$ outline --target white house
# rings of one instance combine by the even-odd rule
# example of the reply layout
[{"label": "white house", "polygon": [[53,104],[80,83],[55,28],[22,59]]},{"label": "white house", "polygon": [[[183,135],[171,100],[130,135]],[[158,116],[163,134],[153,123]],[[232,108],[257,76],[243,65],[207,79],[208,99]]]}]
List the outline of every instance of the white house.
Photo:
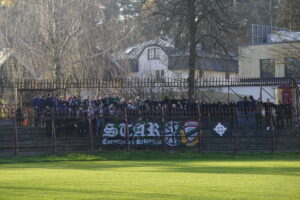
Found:
[{"label": "white house", "polygon": [[[189,58],[189,51],[176,49],[169,39],[159,38],[157,39],[151,40],[128,48],[122,51],[115,53],[114,57],[121,66],[126,66],[129,70],[129,77],[137,77],[144,78],[153,77],[158,79],[163,78],[188,78]],[[216,77],[223,78],[238,77],[238,61],[230,57],[224,58],[220,58],[220,56],[210,53],[199,48],[197,52],[196,67],[196,77]]]}]

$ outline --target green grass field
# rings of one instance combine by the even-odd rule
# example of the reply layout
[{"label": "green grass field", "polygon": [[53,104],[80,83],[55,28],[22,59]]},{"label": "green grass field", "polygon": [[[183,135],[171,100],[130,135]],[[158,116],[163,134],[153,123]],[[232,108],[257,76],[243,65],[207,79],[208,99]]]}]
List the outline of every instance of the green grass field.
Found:
[{"label": "green grass field", "polygon": [[74,154],[59,156],[19,157],[15,158],[0,158],[0,199],[6,200],[13,199],[27,200],[36,199],[107,199],[185,199],[252,199],[276,199],[293,200],[300,199],[300,154],[295,153],[273,154],[220,154],[174,153],[136,152],[132,153],[118,152],[111,153],[107,152],[94,155]]}]

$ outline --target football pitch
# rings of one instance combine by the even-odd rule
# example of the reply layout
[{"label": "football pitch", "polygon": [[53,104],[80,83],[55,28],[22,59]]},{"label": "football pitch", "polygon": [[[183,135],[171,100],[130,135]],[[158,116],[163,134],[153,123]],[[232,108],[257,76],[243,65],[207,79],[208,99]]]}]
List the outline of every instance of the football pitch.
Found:
[{"label": "football pitch", "polygon": [[100,199],[134,199],[138,200],[143,199],[151,200],[162,199],[196,199],[252,199],[276,199],[293,200],[300,199],[300,153],[266,154],[261,153],[247,154],[225,154],[173,153],[137,152],[128,153],[124,152],[104,152],[95,155],[85,154],[71,154],[59,156],[48,155],[50,156],[6,158],[0,158],[0,200],[59,199],[68,200],[91,199],[95,200]]}]

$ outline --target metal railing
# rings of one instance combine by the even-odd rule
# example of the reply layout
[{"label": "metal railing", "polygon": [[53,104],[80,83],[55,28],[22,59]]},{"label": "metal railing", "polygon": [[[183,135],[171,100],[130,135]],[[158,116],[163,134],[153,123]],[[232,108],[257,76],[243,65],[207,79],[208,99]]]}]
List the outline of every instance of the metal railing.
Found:
[{"label": "metal railing", "polygon": [[[186,88],[189,86],[188,79],[168,78],[157,79],[153,78],[132,78],[130,79],[101,80],[79,80],[75,81],[59,80],[41,80],[19,79],[16,80],[12,83],[7,83],[4,87],[12,87],[21,90],[58,90],[63,89],[86,88],[147,88],[160,87],[171,88],[175,87],[180,88]],[[290,85],[296,82],[296,83],[300,84],[300,78],[249,78],[245,77],[237,78],[232,78],[228,79],[215,77],[210,77],[206,78],[199,78],[195,80],[194,85],[197,88],[221,87],[246,86],[277,86],[286,84]]]},{"label": "metal railing", "polygon": [[[6,109],[7,112],[2,111],[2,120],[9,120],[13,123],[4,124],[0,125],[2,130],[9,127],[13,134],[8,137],[14,142],[0,148],[14,149],[15,154],[19,154],[25,148],[29,148],[33,151],[38,147],[47,147],[50,152],[57,153],[62,146],[68,146],[74,149],[79,146],[83,147],[87,150],[93,152],[100,148],[116,149],[123,148],[128,151],[135,148],[142,149],[157,148],[164,151],[171,149],[189,148],[201,151],[210,150],[229,150],[237,152],[242,150],[259,151],[257,150],[272,151],[276,151],[277,145],[283,143],[282,137],[293,140],[299,138],[299,133],[296,122],[299,116],[282,113],[282,115],[271,111],[263,115],[263,112],[258,113],[251,110],[225,109],[216,109],[204,110],[200,108],[186,109],[167,109],[163,107],[157,108],[133,110],[126,108],[114,113],[104,113],[101,116],[90,113],[66,112],[59,112],[54,109],[49,109],[43,112],[33,111],[28,114],[22,114],[16,108],[14,113],[10,111],[13,109]],[[28,130],[28,137],[30,137],[31,132],[36,129],[40,132],[41,139],[46,141],[46,143],[40,144],[22,140],[24,130]],[[298,136],[290,134],[293,130]],[[253,140],[258,143],[253,145]],[[32,135],[33,138],[38,136]],[[84,138],[86,142],[82,142]],[[259,142],[263,143],[259,146]]]}]

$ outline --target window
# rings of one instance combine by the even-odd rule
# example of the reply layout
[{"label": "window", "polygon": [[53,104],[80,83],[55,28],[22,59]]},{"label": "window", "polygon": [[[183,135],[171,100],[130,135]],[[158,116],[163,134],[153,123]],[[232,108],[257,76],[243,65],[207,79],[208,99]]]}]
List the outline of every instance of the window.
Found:
[{"label": "window", "polygon": [[159,51],[161,49],[157,48],[152,48],[148,49],[148,60],[156,60],[160,58]]},{"label": "window", "polygon": [[158,80],[163,78],[165,73],[164,70],[157,70],[155,71],[156,73],[156,79]]},{"label": "window", "polygon": [[230,79],[230,74],[231,73],[227,72],[225,74],[225,79]]},{"label": "window", "polygon": [[290,58],[285,58],[285,76],[288,77],[300,77],[300,58],[296,58],[288,57]]},{"label": "window", "polygon": [[132,60],[129,60],[131,68],[131,72],[138,72],[139,70],[138,66],[138,62],[136,60],[130,59]]},{"label": "window", "polygon": [[275,65],[273,60],[271,59],[261,59],[260,62],[260,68],[261,74],[261,78],[270,78],[275,77]]},{"label": "window", "polygon": [[199,71],[198,77],[201,78],[205,77],[204,76],[204,71],[200,70]]}]

